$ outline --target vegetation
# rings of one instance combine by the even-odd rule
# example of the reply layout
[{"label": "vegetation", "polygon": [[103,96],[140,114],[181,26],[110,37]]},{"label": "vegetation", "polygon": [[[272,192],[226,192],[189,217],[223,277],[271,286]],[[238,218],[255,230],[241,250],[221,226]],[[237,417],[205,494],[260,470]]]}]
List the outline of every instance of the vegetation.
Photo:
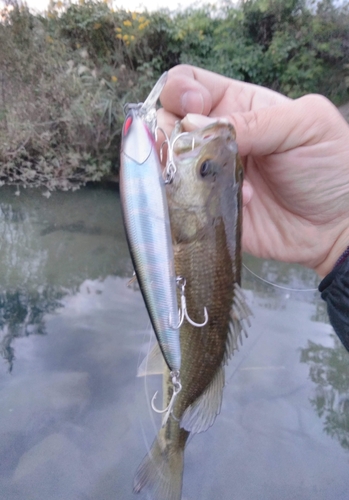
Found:
[{"label": "vegetation", "polygon": [[227,2],[216,8],[208,6],[179,13],[164,11],[138,13],[112,9],[108,3],[98,0],[80,0],[76,3],[53,0],[46,14],[34,14],[23,4],[11,3],[0,14],[0,183],[18,184],[66,189],[76,187],[88,181],[96,181],[111,173],[117,173],[121,130],[124,104],[143,100],[160,74],[177,63],[191,63],[242,80],[267,86],[295,98],[310,92],[322,93],[338,104],[349,98],[349,2],[337,8],[332,0],[246,0],[237,6]]},{"label": "vegetation", "polygon": [[309,400],[317,414],[322,420],[325,433],[331,437],[338,440],[340,444],[344,449],[349,450],[349,398],[348,383],[349,369],[346,350],[335,335],[331,335],[333,340],[333,346],[329,347],[309,341],[306,348],[301,349],[301,354],[300,361],[309,365],[309,377],[316,386],[314,392],[314,396]]}]

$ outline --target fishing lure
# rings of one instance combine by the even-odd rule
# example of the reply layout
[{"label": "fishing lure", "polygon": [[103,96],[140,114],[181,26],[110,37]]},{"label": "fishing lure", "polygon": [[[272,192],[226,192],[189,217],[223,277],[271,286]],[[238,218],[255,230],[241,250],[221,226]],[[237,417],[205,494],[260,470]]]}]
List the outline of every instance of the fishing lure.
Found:
[{"label": "fishing lure", "polygon": [[120,180],[121,203],[124,223],[128,244],[136,275],[151,322],[164,358],[171,372],[173,387],[173,395],[170,405],[163,411],[156,410],[153,397],[152,404],[153,409],[161,413],[166,412],[163,424],[170,414],[175,397],[181,389],[179,374],[180,374],[181,357],[179,335],[179,319],[176,286],[176,278],[168,209],[165,188],[165,183],[155,145],[155,136],[157,132],[156,103],[166,82],[167,75],[165,72],[160,78],[144,103],[127,104],[125,108],[125,119],[122,134]]}]

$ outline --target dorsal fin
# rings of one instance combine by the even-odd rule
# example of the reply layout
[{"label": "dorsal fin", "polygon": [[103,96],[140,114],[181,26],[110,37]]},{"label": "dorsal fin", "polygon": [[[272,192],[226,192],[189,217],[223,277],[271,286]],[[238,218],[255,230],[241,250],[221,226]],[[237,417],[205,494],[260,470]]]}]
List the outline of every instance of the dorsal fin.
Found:
[{"label": "dorsal fin", "polygon": [[243,339],[242,334],[243,331],[246,338],[248,337],[247,328],[245,327],[250,326],[249,317],[253,315],[247,303],[243,292],[238,283],[235,283],[234,288],[234,295],[233,306],[231,312],[231,321],[227,341],[224,362],[226,365],[236,350],[239,350],[239,342],[241,346]]}]

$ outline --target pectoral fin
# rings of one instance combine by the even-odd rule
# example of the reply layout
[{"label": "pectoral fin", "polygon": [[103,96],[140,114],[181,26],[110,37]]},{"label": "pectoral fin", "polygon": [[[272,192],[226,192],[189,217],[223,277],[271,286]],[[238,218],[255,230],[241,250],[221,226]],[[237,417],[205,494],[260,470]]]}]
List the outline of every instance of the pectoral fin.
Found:
[{"label": "pectoral fin", "polygon": [[142,377],[150,375],[156,375],[163,374],[164,370],[165,364],[162,353],[158,344],[159,343],[155,343],[151,350],[143,360],[139,366],[137,372],[137,377]]},{"label": "pectoral fin", "polygon": [[127,282],[127,287],[130,287],[138,282],[136,274],[134,273],[132,278]]}]

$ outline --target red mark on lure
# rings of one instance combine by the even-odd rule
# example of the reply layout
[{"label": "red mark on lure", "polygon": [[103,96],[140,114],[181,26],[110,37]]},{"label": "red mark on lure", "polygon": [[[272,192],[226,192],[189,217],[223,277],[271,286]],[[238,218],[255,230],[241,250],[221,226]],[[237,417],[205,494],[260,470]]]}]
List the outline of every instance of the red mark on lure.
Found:
[{"label": "red mark on lure", "polygon": [[123,135],[126,136],[129,130],[133,120],[132,116],[128,116],[126,119],[124,124]]}]

